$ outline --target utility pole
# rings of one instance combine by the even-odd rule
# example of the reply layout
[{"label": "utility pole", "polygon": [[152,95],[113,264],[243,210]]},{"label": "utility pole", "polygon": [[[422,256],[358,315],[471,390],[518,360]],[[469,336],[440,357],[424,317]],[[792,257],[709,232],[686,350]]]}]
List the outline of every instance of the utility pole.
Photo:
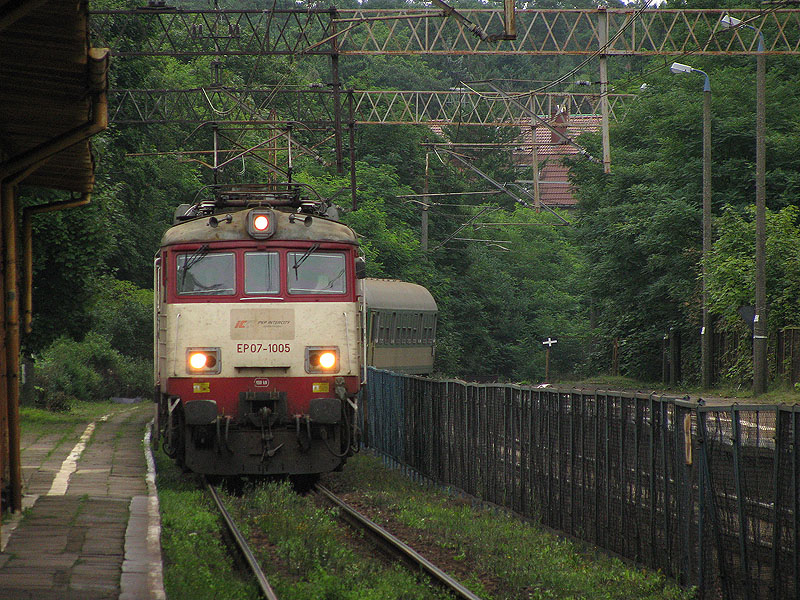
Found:
[{"label": "utility pole", "polygon": [[767,387],[767,328],[766,285],[766,246],[765,135],[765,81],[766,63],[764,35],[760,30],[744,21],[726,14],[719,21],[721,27],[733,29],[743,27],[753,30],[758,37],[758,43],[756,57],[756,194],[755,273],[755,312],[753,320],[753,394],[759,395],[765,392]]},{"label": "utility pole", "polygon": [[600,6],[599,11],[599,25],[598,38],[599,44],[600,94],[601,122],[603,154],[603,165],[604,173],[611,173],[609,118],[608,85],[607,53],[606,53],[608,42],[608,14],[604,8]]},{"label": "utility pole", "polygon": [[702,254],[701,261],[702,283],[702,316],[701,339],[701,383],[703,388],[707,389],[711,386],[712,372],[712,333],[708,305],[709,297],[707,264],[712,242],[711,163],[711,89],[709,76],[705,71],[680,63],[674,62],[669,69],[674,73],[698,73],[704,75],[703,98],[703,124],[702,137],[703,141],[702,182]]},{"label": "utility pole", "polygon": [[428,185],[429,177],[429,152],[426,152],[423,197],[422,213],[421,220],[421,248],[422,252],[428,252],[428,221],[429,199],[429,189]]},{"label": "utility pole", "polygon": [[708,287],[708,259],[712,244],[712,223],[711,154],[711,90],[707,75],[704,87],[703,118],[703,155],[702,212],[703,216],[702,247],[702,305],[701,354],[701,384],[704,389],[710,388],[712,384],[712,348],[713,334],[708,304],[709,300]]},{"label": "utility pole", "polygon": [[338,39],[336,32],[336,23],[337,13],[336,8],[330,9],[331,15],[331,26],[333,35],[331,41],[331,72],[332,80],[331,84],[333,95],[335,149],[336,157],[336,167],[338,175],[343,173],[343,152],[341,118],[341,103],[340,99],[341,83],[339,75],[339,62]]},{"label": "utility pole", "polygon": [[531,125],[532,135],[532,157],[533,179],[533,183],[534,205],[537,213],[541,211],[541,202],[539,182],[539,166],[536,136],[536,126],[532,121]]},{"label": "utility pole", "polygon": [[767,341],[766,274],[766,256],[765,245],[766,241],[765,192],[765,76],[766,67],[763,43],[763,37],[760,37],[757,59],[756,92],[757,96],[756,119],[756,232],[755,255],[755,310],[753,336],[753,363],[754,367],[753,390],[754,395],[765,393],[767,386],[767,363],[766,359]]}]

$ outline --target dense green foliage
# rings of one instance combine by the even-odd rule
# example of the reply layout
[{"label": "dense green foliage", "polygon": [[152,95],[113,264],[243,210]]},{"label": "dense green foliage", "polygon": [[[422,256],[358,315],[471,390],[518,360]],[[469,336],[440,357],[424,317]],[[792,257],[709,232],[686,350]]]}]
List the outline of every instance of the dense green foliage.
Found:
[{"label": "dense green foliage", "polygon": [[[682,333],[684,375],[690,382],[699,379],[699,333],[701,317],[702,92],[703,76],[671,75],[659,59],[646,76],[647,87],[611,132],[613,170],[606,176],[594,165],[575,162],[573,171],[580,201],[579,235],[589,264],[584,280],[590,305],[596,320],[597,352],[594,358],[598,367],[610,364],[610,341],[617,339],[620,349],[620,368],[624,375],[654,379],[661,373],[661,340],[670,329]],[[715,330],[737,350],[725,354],[720,375],[743,385],[752,377],[750,332],[738,309],[753,305],[755,228],[753,222],[755,194],[755,60],[736,58],[727,59],[695,57],[684,61],[710,74],[712,90],[712,194],[715,245],[709,260],[710,310],[716,322]],[[800,93],[793,83],[800,67],[796,60],[769,58],[767,78],[767,150],[766,183],[768,218],[768,315],[771,357],[780,328],[798,324],[797,277],[798,215],[797,179],[800,169],[796,149],[800,139],[800,120],[793,109]],[[584,137],[584,142],[596,149],[600,139]]]},{"label": "dense green foliage", "polygon": [[[342,173],[337,173],[330,143],[317,145],[322,134],[294,125],[293,136],[317,153],[294,152],[293,175],[342,207],[342,219],[360,234],[370,276],[402,278],[431,288],[440,309],[436,366],[441,373],[458,377],[541,381],[545,374],[544,338],[559,339],[551,354],[551,378],[611,369],[616,346],[621,374],[648,379],[660,377],[662,336],[671,329],[682,333],[684,373],[689,381],[697,378],[700,313],[701,76],[670,76],[664,60],[616,57],[608,63],[615,90],[640,93],[611,131],[613,172],[606,176],[597,165],[576,159],[572,167],[581,207],[567,227],[554,215],[525,208],[431,144],[446,141],[471,144],[457,150],[479,169],[500,183],[530,178],[530,170],[516,168],[507,145],[520,133],[516,128],[388,126],[356,127],[357,209],[350,208],[347,152]],[[149,309],[152,257],[177,205],[201,198],[213,182],[264,182],[276,177],[263,160],[240,160],[212,174],[208,156],[194,153],[211,149],[211,127],[175,124],[154,126],[115,126],[92,141],[98,158],[97,185],[90,206],[34,217],[34,332],[24,340],[26,350],[52,371],[60,351],[106,357],[93,373],[114,384],[107,395],[144,394],[152,345]],[[749,336],[737,309],[752,303],[751,251],[754,156],[754,61],[749,58],[681,58],[711,74],[713,91],[713,184],[716,246],[709,262],[712,304],[718,331],[737,338],[741,350],[727,358],[723,373],[743,383],[748,377]],[[779,328],[799,324],[796,275],[799,169],[798,161],[797,60],[769,57],[767,194],[770,211],[769,317],[771,345]],[[550,89],[545,84],[568,75],[559,88],[576,89],[578,79],[596,83],[596,63],[572,56],[529,57],[389,56],[341,58],[340,73],[344,89],[456,89],[489,78],[510,90]],[[218,75],[230,87],[303,87],[330,84],[330,65],[325,57],[231,56],[215,65],[209,57],[136,58],[115,61],[110,75],[112,88],[186,89],[210,85]],[[247,127],[222,141],[242,149],[264,142],[266,130]],[[47,380],[67,396],[95,389],[90,377],[76,372],[68,384]],[[422,193],[427,183],[429,198],[429,252],[421,247]],[[141,44],[159,31],[142,28],[119,39],[121,45]],[[374,0],[361,4],[369,8],[414,7],[414,1]],[[58,200],[53,192],[26,195],[27,205]],[[599,136],[588,135],[580,142],[600,156]],[[118,360],[138,365],[139,376],[123,375]],[[292,114],[285,99],[276,96],[269,109]],[[92,8],[133,6],[124,0],[97,2]],[[277,165],[286,170],[286,146],[278,151]],[[567,7],[567,3],[542,1],[538,7]],[[242,0],[224,8],[262,6]],[[485,6],[481,2],[465,0],[457,6]],[[341,1],[339,7],[358,6],[355,1]],[[368,35],[356,27],[353,37]],[[580,0],[568,6],[590,6]],[[186,5],[207,8],[207,2]]]}]

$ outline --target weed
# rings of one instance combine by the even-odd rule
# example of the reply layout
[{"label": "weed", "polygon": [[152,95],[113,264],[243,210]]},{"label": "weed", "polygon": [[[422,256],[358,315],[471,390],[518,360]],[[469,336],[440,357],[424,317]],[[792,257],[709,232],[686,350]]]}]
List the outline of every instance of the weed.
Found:
[{"label": "weed", "polygon": [[[420,581],[408,571],[395,567],[387,567],[372,556],[359,554],[358,549],[351,546],[336,519],[335,510],[317,508],[310,498],[295,494],[288,483],[269,483],[259,487],[246,497],[230,500],[241,521],[247,522],[252,535],[261,541],[261,561],[266,569],[274,569],[269,576],[278,597],[288,600],[326,599],[337,600],[387,600],[392,599],[427,600],[446,597],[440,591],[431,589],[426,581]],[[275,567],[276,563],[282,565],[281,570]]]},{"label": "weed", "polygon": [[[339,491],[350,491],[389,504],[393,518],[403,526],[419,532],[420,538],[448,553],[454,563],[460,564],[467,573],[461,576],[465,584],[492,581],[492,589],[481,592],[481,597],[497,600],[515,600],[519,598],[541,598],[630,599],[673,600],[691,598],[691,591],[682,590],[658,574],[636,568],[619,560],[596,553],[590,553],[582,546],[547,533],[535,526],[499,511],[482,509],[441,490],[416,484],[397,472],[388,472],[376,457],[361,454],[350,461],[344,471],[331,478],[331,482]],[[362,487],[368,489],[363,494],[359,491]],[[470,585],[476,592],[480,588]]]}]

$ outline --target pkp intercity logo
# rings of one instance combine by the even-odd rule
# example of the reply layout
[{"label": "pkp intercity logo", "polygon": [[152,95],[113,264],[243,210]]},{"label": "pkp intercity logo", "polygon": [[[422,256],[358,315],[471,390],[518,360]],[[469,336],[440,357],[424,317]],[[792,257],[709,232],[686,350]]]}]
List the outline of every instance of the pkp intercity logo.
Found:
[{"label": "pkp intercity logo", "polygon": [[260,308],[258,309],[235,309],[230,311],[230,331],[232,340],[293,340],[295,336],[295,316],[293,308]]}]

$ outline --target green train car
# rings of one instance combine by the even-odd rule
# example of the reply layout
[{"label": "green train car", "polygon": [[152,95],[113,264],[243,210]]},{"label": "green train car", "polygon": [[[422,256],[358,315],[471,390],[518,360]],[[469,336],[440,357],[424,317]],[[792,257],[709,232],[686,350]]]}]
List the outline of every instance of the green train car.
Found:
[{"label": "green train car", "polygon": [[367,310],[366,337],[367,365],[400,373],[425,375],[433,373],[437,316],[437,305],[431,293],[423,286],[397,280],[367,278],[362,281]]}]

